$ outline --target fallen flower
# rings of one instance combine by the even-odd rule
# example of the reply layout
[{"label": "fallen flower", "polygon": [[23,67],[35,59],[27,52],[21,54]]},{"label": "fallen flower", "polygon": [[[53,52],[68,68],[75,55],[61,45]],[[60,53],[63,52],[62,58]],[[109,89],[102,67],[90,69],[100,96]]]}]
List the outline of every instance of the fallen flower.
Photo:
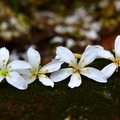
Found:
[{"label": "fallen flower", "polygon": [[104,50],[104,49],[99,51],[98,54],[98,58],[103,58],[108,59],[112,61],[112,63],[111,63],[105,67],[101,70],[105,75],[108,79],[115,71],[115,70],[118,71],[118,67],[120,66],[120,35],[118,35],[115,40],[114,48],[115,50],[114,49],[115,56],[109,51],[108,50]]},{"label": "fallen flower", "polygon": [[95,59],[97,55],[98,50],[102,48],[100,48],[95,46],[89,46],[82,55],[78,63],[77,64],[77,60],[72,52],[67,48],[60,46],[59,48],[58,46],[56,51],[57,57],[59,57],[61,61],[62,61],[69,64],[69,67],[68,68],[64,68],[59,70],[55,72],[50,75],[50,79],[54,82],[58,82],[63,80],[70,76],[71,75],[72,75],[70,79],[70,81],[68,85],[71,88],[77,87],[81,85],[82,82],[81,75],[83,75],[94,80],[98,82],[105,83],[107,82],[106,78],[103,73],[99,70],[92,67],[84,67],[86,66],[95,60]]},{"label": "fallen flower", "polygon": [[9,59],[9,52],[5,47],[1,47],[3,48],[0,48],[0,83],[5,77],[6,79],[6,81],[13,86],[21,90],[27,89],[28,86],[26,82],[22,76],[17,72],[18,68],[19,70],[22,69],[29,69],[31,67],[30,64],[24,61],[19,60],[15,60],[7,65],[7,63]]},{"label": "fallen flower", "polygon": [[41,61],[41,57],[39,53],[31,47],[30,47],[27,52],[28,60],[32,67],[31,69],[24,72],[25,71],[19,71],[25,79],[27,82],[29,84],[33,82],[38,78],[41,83],[47,86],[49,86],[53,87],[54,85],[53,81],[50,80],[47,75],[44,74],[49,73],[50,73],[55,71],[59,69],[60,69],[62,62],[58,61],[54,61],[50,62],[44,66],[42,68],[40,65]]}]

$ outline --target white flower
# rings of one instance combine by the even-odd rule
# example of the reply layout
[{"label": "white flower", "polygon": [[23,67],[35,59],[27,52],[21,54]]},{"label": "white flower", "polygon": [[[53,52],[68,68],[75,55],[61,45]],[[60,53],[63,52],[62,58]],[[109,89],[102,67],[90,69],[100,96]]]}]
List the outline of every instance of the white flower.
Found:
[{"label": "white flower", "polygon": [[77,64],[77,59],[75,58],[73,53],[68,49],[64,47],[60,46],[61,47],[57,47],[56,54],[60,57],[63,62],[64,60],[64,62],[69,64],[69,67],[68,68],[64,68],[53,73],[52,73],[50,77],[53,82],[57,82],[61,81],[65,79],[71,75],[72,75],[70,79],[70,81],[68,85],[68,86],[72,88],[80,86],[81,82],[82,84],[81,75],[83,75],[94,80],[98,82],[104,83],[108,81],[106,79],[105,77],[101,71],[91,67],[84,67],[86,66],[95,60],[95,59],[97,55],[97,51],[102,48],[100,48],[95,46],[89,46],[82,55],[81,58]]},{"label": "white flower", "polygon": [[17,88],[22,90],[27,88],[28,85],[27,84],[23,77],[16,71],[19,69],[29,69],[31,67],[30,64],[24,61],[19,60],[15,60],[7,65],[7,63],[9,59],[9,52],[5,47],[1,47],[3,48],[0,48],[0,83],[5,77],[6,79],[6,81],[13,86]]},{"label": "white flower", "polygon": [[116,37],[114,47],[115,51],[114,49],[115,54],[115,58],[114,56],[110,51],[104,50],[104,49],[99,51],[98,53],[98,57],[100,58],[104,58],[108,59],[112,61],[112,63],[111,63],[102,69],[102,71],[108,79],[115,71],[116,70],[118,70],[118,68],[120,65],[120,35]]},{"label": "white flower", "polygon": [[32,67],[30,70],[24,71],[27,73],[23,73],[22,71],[23,76],[27,82],[29,84],[33,82],[38,78],[41,83],[47,86],[49,86],[53,87],[54,85],[53,81],[52,81],[48,78],[49,77],[44,74],[49,73],[50,73],[55,71],[59,69],[62,63],[62,62],[56,60],[56,61],[49,62],[49,63],[42,67],[40,66],[41,58],[39,53],[31,47],[30,47],[27,52],[28,60]]}]

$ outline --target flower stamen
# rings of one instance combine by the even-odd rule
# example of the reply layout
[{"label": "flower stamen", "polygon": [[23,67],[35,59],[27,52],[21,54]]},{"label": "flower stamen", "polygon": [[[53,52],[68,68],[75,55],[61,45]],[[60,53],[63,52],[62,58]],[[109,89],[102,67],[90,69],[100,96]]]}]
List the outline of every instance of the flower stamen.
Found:
[{"label": "flower stamen", "polygon": [[73,72],[76,73],[76,72],[80,72],[80,66],[76,65],[78,66],[75,66]]},{"label": "flower stamen", "polygon": [[114,61],[115,64],[119,66],[120,66],[120,59],[118,58],[117,57]]},{"label": "flower stamen", "polygon": [[40,76],[40,69],[39,71],[40,67],[39,67],[35,69],[32,69],[31,72],[32,76],[36,78]]},{"label": "flower stamen", "polygon": [[80,57],[81,59],[81,54],[75,53],[74,54],[75,58],[79,59]]},{"label": "flower stamen", "polygon": [[3,77],[9,76],[9,70],[8,69],[3,67],[3,68],[0,69],[0,76],[5,76]]}]

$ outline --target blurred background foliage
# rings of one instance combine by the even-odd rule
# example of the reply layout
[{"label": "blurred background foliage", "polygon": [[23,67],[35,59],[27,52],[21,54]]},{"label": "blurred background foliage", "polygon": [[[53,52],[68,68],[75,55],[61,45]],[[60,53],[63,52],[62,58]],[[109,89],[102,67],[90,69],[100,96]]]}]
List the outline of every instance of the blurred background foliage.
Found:
[{"label": "blurred background foliage", "polygon": [[[0,0],[0,47],[5,46],[12,52],[15,48],[19,51],[25,51],[25,46],[33,45],[41,52],[47,56],[51,55],[54,51],[55,47],[59,45],[63,45],[70,48],[75,52],[82,52],[88,44],[101,44],[108,49],[112,49],[114,43],[109,41],[114,41],[115,37],[119,34],[120,28],[120,1],[118,0],[76,0],[72,1],[66,0],[8,0]],[[109,42],[109,46],[104,44]]]}]

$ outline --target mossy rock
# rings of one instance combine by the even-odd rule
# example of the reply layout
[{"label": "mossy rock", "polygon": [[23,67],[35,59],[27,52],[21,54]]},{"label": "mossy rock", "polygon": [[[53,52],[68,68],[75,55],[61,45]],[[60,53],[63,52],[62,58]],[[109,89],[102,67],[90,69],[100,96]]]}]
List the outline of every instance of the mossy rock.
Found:
[{"label": "mossy rock", "polygon": [[[119,120],[120,118],[120,103],[119,105],[120,99],[120,76],[119,72],[115,73],[114,73],[112,77],[108,79],[108,82],[103,84],[101,83],[96,82],[83,76],[82,77],[82,83],[80,87],[72,89],[67,86],[68,82],[69,82],[69,78],[61,82],[55,84],[54,88],[44,86],[37,80],[33,83],[29,85],[28,89],[24,91],[17,90],[17,89],[9,85],[5,80],[1,82],[0,87],[0,120],[17,120],[15,119],[24,120]],[[104,66],[105,62],[101,65],[102,61],[97,61],[92,65],[97,67],[97,65],[101,66],[99,67]]]}]

